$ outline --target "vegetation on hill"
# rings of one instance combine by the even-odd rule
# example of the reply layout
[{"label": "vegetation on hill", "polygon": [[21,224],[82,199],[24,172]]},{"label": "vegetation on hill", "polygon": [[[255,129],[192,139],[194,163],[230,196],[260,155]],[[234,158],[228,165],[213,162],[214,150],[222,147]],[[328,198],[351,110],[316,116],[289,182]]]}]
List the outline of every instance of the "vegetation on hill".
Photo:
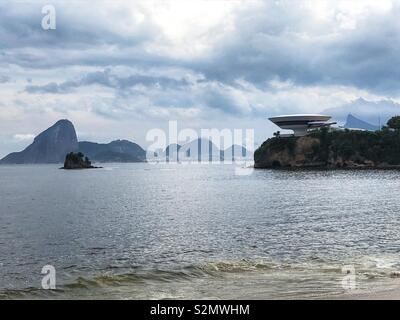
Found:
[{"label": "vegetation on hill", "polygon": [[[320,140],[320,144],[313,147],[314,151],[313,156],[324,162],[328,162],[331,157],[335,160],[340,157],[344,160],[361,160],[366,159],[370,160],[376,164],[382,163],[386,163],[390,165],[400,165],[400,125],[397,129],[391,130],[385,127],[382,130],[373,132],[367,131],[351,131],[349,130],[328,132],[327,128],[323,128],[309,135]],[[390,125],[392,118],[387,124]]]},{"label": "vegetation on hill", "polygon": [[400,128],[400,116],[397,116],[393,117],[387,122],[387,126],[392,129],[399,130]]}]

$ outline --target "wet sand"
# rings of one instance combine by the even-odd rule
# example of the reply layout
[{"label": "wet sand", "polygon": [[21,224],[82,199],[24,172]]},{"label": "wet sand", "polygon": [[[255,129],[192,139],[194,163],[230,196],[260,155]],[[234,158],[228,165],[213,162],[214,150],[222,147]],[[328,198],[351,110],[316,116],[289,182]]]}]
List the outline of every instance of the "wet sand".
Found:
[{"label": "wet sand", "polygon": [[336,300],[400,300],[400,284],[398,288],[393,288],[384,290],[372,291],[366,291],[356,290],[348,292],[349,293],[335,295],[323,298],[324,300],[326,299],[331,300],[329,299]]}]

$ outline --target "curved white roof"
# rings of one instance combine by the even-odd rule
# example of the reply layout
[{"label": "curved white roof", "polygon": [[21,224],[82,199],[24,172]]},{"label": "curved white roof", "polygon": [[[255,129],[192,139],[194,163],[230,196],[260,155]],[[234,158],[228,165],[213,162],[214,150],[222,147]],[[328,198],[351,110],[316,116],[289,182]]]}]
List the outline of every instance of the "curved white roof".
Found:
[{"label": "curved white roof", "polygon": [[289,121],[326,121],[328,120],[332,117],[330,116],[318,114],[293,114],[291,115],[283,115],[275,116],[268,119],[272,121],[272,122]]},{"label": "curved white roof", "polygon": [[327,115],[315,114],[294,114],[290,115],[282,115],[269,118],[271,122],[283,129],[294,130],[294,136],[302,136],[306,135],[309,129],[322,127],[325,126],[330,126],[334,122],[328,123],[327,121],[332,117]]}]

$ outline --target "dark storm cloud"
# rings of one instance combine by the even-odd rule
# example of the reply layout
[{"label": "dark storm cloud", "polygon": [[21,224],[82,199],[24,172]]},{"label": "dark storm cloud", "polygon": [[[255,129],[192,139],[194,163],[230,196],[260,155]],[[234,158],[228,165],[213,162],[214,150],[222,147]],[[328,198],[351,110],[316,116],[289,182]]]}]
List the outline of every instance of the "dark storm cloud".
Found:
[{"label": "dark storm cloud", "polygon": [[30,85],[25,88],[26,92],[31,93],[65,93],[69,91],[70,87],[68,84],[64,83],[60,85],[54,82],[52,82],[42,86]]},{"label": "dark storm cloud", "polygon": [[141,75],[132,75],[125,77],[120,77],[109,72],[109,70],[93,72],[87,74],[82,78],[76,81],[66,81],[59,84],[53,82],[45,85],[32,85],[26,86],[25,91],[29,93],[69,93],[72,89],[92,85],[99,85],[120,90],[127,89],[139,85],[147,87],[157,86],[164,89],[171,88],[181,88],[190,84],[186,79],[180,79],[178,80],[166,77],[157,77]]},{"label": "dark storm cloud", "polygon": [[0,83],[6,83],[10,81],[12,79],[8,76],[2,75],[0,75]]},{"label": "dark storm cloud", "polygon": [[234,114],[238,114],[242,113],[243,106],[232,96],[223,91],[212,88],[204,92],[202,99],[204,102],[204,104],[212,108],[220,110],[224,112]]}]

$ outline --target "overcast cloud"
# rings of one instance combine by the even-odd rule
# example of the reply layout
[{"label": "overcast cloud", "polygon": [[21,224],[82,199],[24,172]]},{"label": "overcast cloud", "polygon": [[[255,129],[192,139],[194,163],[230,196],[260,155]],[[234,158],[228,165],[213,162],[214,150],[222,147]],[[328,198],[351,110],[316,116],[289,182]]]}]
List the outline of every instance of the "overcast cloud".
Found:
[{"label": "overcast cloud", "polygon": [[[372,105],[383,109],[386,100],[394,111],[399,107],[400,55],[400,2],[387,0],[375,1],[259,1],[255,0],[147,1],[1,1],[0,8],[0,118],[2,124],[0,128],[0,157],[20,146],[23,137],[31,137],[61,118],[68,118],[74,122],[80,138],[105,141],[117,138],[126,138],[144,144],[145,131],[154,127],[164,128],[169,120],[178,120],[181,127],[256,128],[256,141],[260,143],[276,129],[266,120],[267,116],[295,112],[321,112],[325,110],[339,110],[357,100],[357,110],[362,113],[359,97],[369,101],[368,115]],[[57,30],[41,29],[42,7],[46,4],[53,4],[56,9]]]}]

